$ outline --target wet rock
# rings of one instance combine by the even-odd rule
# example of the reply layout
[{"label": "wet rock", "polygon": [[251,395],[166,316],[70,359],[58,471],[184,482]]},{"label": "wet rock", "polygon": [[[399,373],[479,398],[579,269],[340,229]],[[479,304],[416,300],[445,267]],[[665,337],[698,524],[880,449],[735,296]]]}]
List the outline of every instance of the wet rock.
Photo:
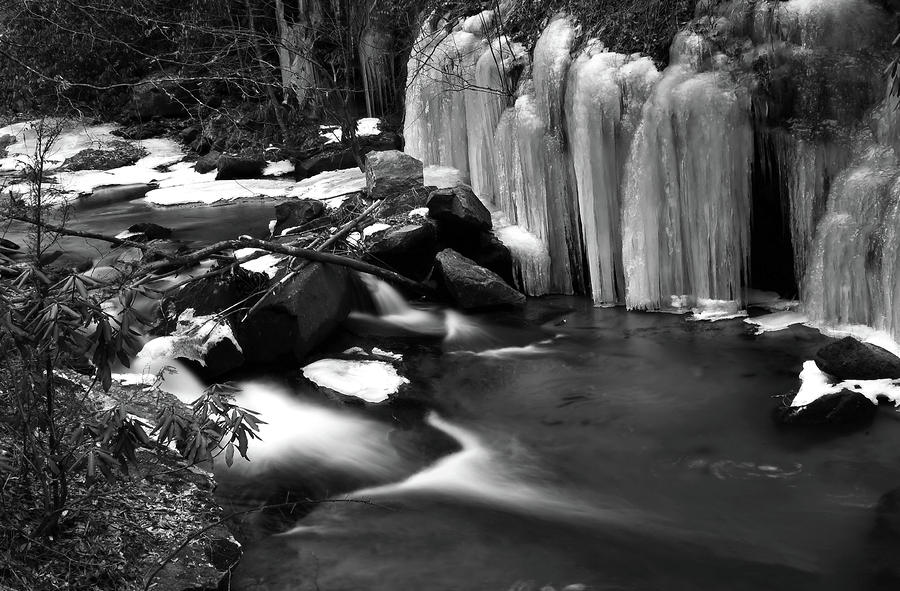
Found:
[{"label": "wet rock", "polygon": [[87,148],[66,159],[62,165],[63,169],[74,171],[87,170],[108,170],[131,165],[148,154],[145,149],[125,141],[116,140],[107,144],[104,149]]},{"label": "wet rock", "polygon": [[83,209],[116,203],[141,199],[151,190],[159,187],[156,184],[136,183],[134,184],[106,186],[96,188],[90,196],[78,200],[76,204],[78,208]]},{"label": "wet rock", "polygon": [[877,406],[862,394],[845,389],[839,392],[825,395],[805,406],[795,407],[784,405],[775,409],[774,418],[779,424],[794,426],[817,427],[823,427],[838,431],[852,430],[866,427],[873,421],[877,412]]},{"label": "wet rock", "polygon": [[369,152],[366,156],[366,175],[368,195],[373,200],[394,198],[409,192],[423,191],[424,185],[424,168],[422,162],[402,152],[396,150],[380,151]]},{"label": "wet rock", "polygon": [[245,361],[242,353],[230,339],[222,339],[208,346],[204,354],[202,363],[196,360],[183,358],[178,358],[181,362],[185,363],[195,374],[203,380],[211,382],[241,367]]},{"label": "wet rock", "polygon": [[900,358],[882,348],[872,344],[861,342],[851,337],[847,337],[820,349],[816,354],[815,361],[821,370],[841,380],[860,379],[864,380],[877,379],[900,379]]},{"label": "wet rock", "polygon": [[436,235],[434,227],[430,224],[409,224],[386,231],[369,247],[366,257],[368,261],[388,268],[409,277],[420,279],[425,277],[432,268],[437,249]]},{"label": "wet rock", "polygon": [[445,230],[439,234],[440,243],[455,250],[480,265],[496,273],[510,285],[515,285],[512,256],[510,250],[491,232],[482,232],[476,235],[456,232],[449,232]]},{"label": "wet rock", "polygon": [[15,253],[20,251],[20,246],[14,242],[1,237],[0,238],[0,253]]},{"label": "wet rock", "polygon": [[111,134],[128,140],[138,141],[165,136],[169,131],[169,126],[160,121],[148,121],[131,125],[112,131]]},{"label": "wet rock", "polygon": [[262,306],[237,327],[236,335],[248,362],[261,365],[271,365],[276,363],[301,361],[317,346],[330,336],[350,312],[352,287],[350,274],[345,268],[315,263],[306,265],[264,301]]},{"label": "wet rock", "polygon": [[267,164],[265,160],[261,158],[248,158],[226,155],[222,155],[217,162],[217,171],[216,180],[249,179],[263,177],[263,172]]},{"label": "wet rock", "polygon": [[498,275],[451,249],[445,249],[436,255],[436,267],[440,273],[445,287],[457,305],[466,310],[509,306],[520,306],[525,304],[525,296],[510,286]]},{"label": "wet rock", "polygon": [[295,177],[300,180],[325,172],[357,167],[358,163],[351,150],[339,150],[335,151],[324,152],[304,159],[295,164]]},{"label": "wet rock", "polygon": [[146,222],[134,224],[128,228],[128,232],[142,233],[147,240],[167,239],[172,236],[172,230],[154,223]]},{"label": "wet rock", "polygon": [[87,255],[83,253],[75,251],[67,251],[56,250],[44,253],[41,257],[41,263],[55,270],[66,272],[72,271],[79,272],[85,272],[93,266],[93,260]]},{"label": "wet rock", "polygon": [[454,187],[434,190],[429,196],[426,204],[429,211],[429,216],[437,221],[441,229],[449,232],[458,233],[475,234],[491,229],[492,223],[490,211],[483,204],[474,193],[470,187],[463,185],[458,185]]},{"label": "wet rock", "polygon": [[301,199],[281,203],[275,206],[276,223],[272,232],[274,236],[279,236],[284,229],[303,226],[322,216],[325,211],[325,205],[320,201],[313,199]]},{"label": "wet rock", "polygon": [[219,159],[222,156],[220,152],[216,151],[210,151],[198,159],[194,166],[195,171],[201,174],[205,174],[217,169]]},{"label": "wet rock", "polygon": [[144,120],[148,120],[157,117],[162,118],[184,116],[187,112],[187,106],[193,102],[190,94],[178,79],[170,77],[166,78],[146,79],[133,86],[132,97],[132,102],[137,116]]},{"label": "wet rock", "polygon": [[181,131],[178,135],[180,142],[185,145],[189,145],[193,143],[200,135],[201,131],[198,127],[194,126],[188,126]]}]

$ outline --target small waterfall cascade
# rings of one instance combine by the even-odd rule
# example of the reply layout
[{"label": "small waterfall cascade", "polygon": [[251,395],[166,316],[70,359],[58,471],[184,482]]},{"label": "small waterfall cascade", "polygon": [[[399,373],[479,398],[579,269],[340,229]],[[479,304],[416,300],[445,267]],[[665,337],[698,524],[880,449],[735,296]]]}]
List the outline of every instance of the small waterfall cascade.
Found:
[{"label": "small waterfall cascade", "polygon": [[[446,76],[410,75],[410,107],[420,120],[407,116],[407,140],[428,163],[466,167],[477,195],[508,222],[497,229],[514,237],[521,231],[542,245],[547,256],[516,262],[520,286],[527,294],[590,293],[596,305],[624,303],[631,309],[683,310],[703,301],[726,300],[742,306],[747,288],[766,272],[767,261],[753,257],[783,252],[784,265],[811,318],[822,324],[858,323],[900,334],[894,311],[895,223],[900,123],[883,86],[897,19],[873,0],[701,0],[693,22],[672,41],[670,64],[660,72],[648,57],[611,53],[599,39],[581,39],[577,23],[564,15],[553,18],[538,38],[531,56],[503,35],[502,19],[482,14],[420,37],[421,44],[431,44],[433,64],[459,63],[472,91],[450,100]],[[450,127],[451,102],[465,102],[465,128]],[[767,248],[769,237],[783,246]]]}]

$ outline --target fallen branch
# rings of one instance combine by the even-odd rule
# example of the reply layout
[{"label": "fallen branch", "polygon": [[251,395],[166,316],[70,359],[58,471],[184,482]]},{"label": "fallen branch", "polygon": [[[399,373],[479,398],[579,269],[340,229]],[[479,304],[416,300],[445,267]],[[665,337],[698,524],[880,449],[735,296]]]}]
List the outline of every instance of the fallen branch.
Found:
[{"label": "fallen branch", "polygon": [[72,230],[38,221],[22,216],[4,215],[5,218],[31,224],[65,235],[94,239],[120,246],[131,246],[157,255],[164,259],[141,266],[134,274],[139,275],[151,274],[154,270],[173,265],[192,266],[214,255],[230,250],[238,250],[244,248],[253,248],[319,263],[336,265],[372,275],[391,283],[401,286],[421,295],[434,295],[433,290],[428,286],[392,271],[348,257],[270,241],[246,237],[218,242],[186,255],[175,255],[161,251],[147,244],[92,232]]}]

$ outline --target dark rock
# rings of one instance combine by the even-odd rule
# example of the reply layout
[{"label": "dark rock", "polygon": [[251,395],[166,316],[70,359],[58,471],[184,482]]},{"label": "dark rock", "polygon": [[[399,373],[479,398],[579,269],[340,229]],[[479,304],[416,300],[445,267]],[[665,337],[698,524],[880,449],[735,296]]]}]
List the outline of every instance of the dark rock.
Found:
[{"label": "dark rock", "polygon": [[427,200],[427,205],[430,217],[438,221],[440,227],[446,228],[448,232],[475,233],[490,230],[492,226],[491,213],[469,187],[464,185],[458,185],[452,188],[438,189],[430,194]]},{"label": "dark rock", "polygon": [[120,129],[113,130],[111,134],[128,140],[139,141],[154,138],[161,137],[167,134],[169,130],[169,126],[160,121],[148,121],[127,126]]},{"label": "dark rock", "polygon": [[444,248],[451,248],[480,265],[487,268],[496,273],[510,285],[515,285],[513,262],[512,256],[508,248],[491,232],[485,232],[473,233],[449,230],[446,226],[442,227],[439,225],[438,236],[439,244]]},{"label": "dark rock", "polygon": [[85,272],[93,266],[93,260],[87,255],[83,253],[75,251],[67,251],[56,250],[44,253],[41,257],[41,263],[56,270],[66,272],[72,271],[79,272]]},{"label": "dark rock", "polygon": [[357,167],[358,164],[351,150],[340,150],[321,153],[304,159],[295,164],[295,176],[299,179],[307,178],[325,172]]},{"label": "dark rock", "polygon": [[143,198],[150,190],[156,189],[158,185],[152,184],[137,183],[139,184],[119,185],[108,186],[96,188],[90,196],[78,200],[76,204],[78,208],[83,209],[116,203],[130,201]]},{"label": "dark rock", "polygon": [[207,173],[217,169],[219,160],[222,155],[220,152],[214,151],[208,151],[205,155],[198,159],[194,166],[195,171],[201,174]]},{"label": "dark rock", "polygon": [[4,238],[0,237],[0,252],[7,253],[11,253],[20,251],[20,246],[14,242],[11,241]]},{"label": "dark rock", "polygon": [[87,148],[66,159],[62,164],[62,168],[73,171],[88,170],[108,170],[130,165],[147,155],[147,151],[143,148],[127,142],[118,140],[108,143],[104,149]]},{"label": "dark rock", "polygon": [[827,427],[837,431],[850,430],[867,427],[873,421],[877,411],[877,406],[860,393],[845,389],[839,392],[825,395],[804,406],[794,407],[783,405],[775,409],[774,418],[779,423],[792,426]]},{"label": "dark rock", "polygon": [[128,231],[142,234],[149,240],[166,239],[170,238],[172,234],[172,230],[154,223],[146,222],[135,224],[129,227]]},{"label": "dark rock", "polygon": [[510,286],[498,275],[451,249],[445,249],[436,255],[436,267],[440,273],[445,287],[455,302],[462,308],[467,310],[505,306],[519,306],[525,303],[525,296]]},{"label": "dark rock", "polygon": [[393,228],[383,233],[378,240],[369,247],[366,256],[367,260],[398,272],[406,276],[420,279],[426,277],[432,267],[437,250],[435,230],[431,224],[410,224],[397,228]]},{"label": "dark rock", "polygon": [[211,382],[241,367],[244,363],[244,356],[231,340],[226,338],[211,345],[203,357],[203,363],[189,359],[179,359],[190,367],[201,379]]},{"label": "dark rock", "polygon": [[824,347],[817,352],[815,358],[816,363],[821,370],[841,380],[858,379],[866,380],[873,379],[900,379],[900,358],[882,348],[872,344],[861,342],[851,337],[847,337]]},{"label": "dark rock", "polygon": [[366,156],[366,171],[367,189],[370,200],[387,199],[410,192],[421,191],[424,186],[424,168],[422,162],[402,152],[395,150],[378,152],[369,152]]},{"label": "dark rock", "polygon": [[7,152],[7,148],[17,142],[16,136],[9,134],[0,135],[0,157],[5,157]]},{"label": "dark rock", "polygon": [[425,187],[411,189],[402,193],[396,194],[386,199],[378,210],[379,214],[384,217],[392,217],[401,216],[406,217],[411,210],[423,208],[432,189]]},{"label": "dark rock", "polygon": [[143,80],[133,87],[132,102],[138,117],[144,120],[148,120],[157,117],[177,117],[185,115],[187,111],[186,106],[192,102],[190,94],[178,79],[165,78]]},{"label": "dark rock", "polygon": [[325,205],[320,201],[312,199],[300,199],[281,203],[275,206],[276,223],[272,232],[273,236],[279,236],[284,229],[306,225],[317,218],[321,217],[325,210]]},{"label": "dark rock", "polygon": [[237,336],[248,362],[263,365],[301,361],[317,346],[330,336],[350,312],[351,288],[351,275],[345,268],[315,263],[306,265],[290,279],[265,300],[262,306],[237,327]]},{"label": "dark rock", "polygon": [[188,126],[179,133],[179,139],[183,145],[190,145],[197,139],[200,134],[200,129],[195,126]]},{"label": "dark rock", "polygon": [[263,171],[267,164],[265,160],[260,158],[246,158],[227,155],[223,155],[218,159],[217,166],[218,172],[215,180],[250,179],[263,177]]}]

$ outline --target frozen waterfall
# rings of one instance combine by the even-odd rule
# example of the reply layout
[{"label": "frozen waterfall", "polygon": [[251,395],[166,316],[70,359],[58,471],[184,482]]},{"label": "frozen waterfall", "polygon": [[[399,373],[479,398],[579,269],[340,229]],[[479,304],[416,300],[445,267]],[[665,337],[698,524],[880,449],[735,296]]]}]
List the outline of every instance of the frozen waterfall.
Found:
[{"label": "frozen waterfall", "polygon": [[750,266],[758,241],[781,240],[777,249],[759,245],[762,254],[783,253],[787,274],[812,319],[822,324],[861,323],[900,334],[900,290],[894,287],[900,247],[900,167],[894,147],[900,148],[900,116],[885,101],[883,68],[889,63],[894,21],[885,9],[867,0],[734,0],[700,4],[694,22],[672,41],[670,64],[661,72],[648,57],[610,52],[599,39],[581,39],[578,25],[565,15],[552,19],[536,41],[532,55],[505,36],[501,20],[488,11],[421,33],[411,66],[405,132],[409,152],[430,164],[453,166],[467,172],[476,194],[505,220],[497,229],[513,243],[518,286],[528,294],[587,293],[598,304],[624,303],[632,309],[682,310],[701,300],[728,300],[740,305],[748,288],[766,272],[766,260]]}]

